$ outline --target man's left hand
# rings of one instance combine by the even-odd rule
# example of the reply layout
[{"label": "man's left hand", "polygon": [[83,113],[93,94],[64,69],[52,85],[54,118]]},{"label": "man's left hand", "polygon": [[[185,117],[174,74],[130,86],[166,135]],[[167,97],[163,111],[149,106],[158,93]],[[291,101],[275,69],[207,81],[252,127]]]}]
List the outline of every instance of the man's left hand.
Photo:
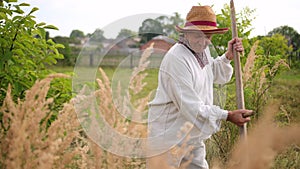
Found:
[{"label": "man's left hand", "polygon": [[242,43],[242,39],[240,38],[234,38],[228,42],[228,49],[225,54],[225,55],[227,59],[232,60],[233,58],[233,49],[238,52],[243,52],[244,50]]}]

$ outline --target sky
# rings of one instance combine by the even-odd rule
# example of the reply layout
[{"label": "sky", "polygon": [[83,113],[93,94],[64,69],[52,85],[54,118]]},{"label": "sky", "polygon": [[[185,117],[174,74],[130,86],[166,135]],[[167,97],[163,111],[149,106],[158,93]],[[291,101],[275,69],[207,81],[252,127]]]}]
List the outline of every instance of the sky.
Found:
[{"label": "sky", "polygon": [[[105,37],[112,38],[117,35],[118,32],[122,27],[136,31],[144,19],[157,17],[163,15],[169,16],[177,12],[180,14],[181,18],[185,18],[191,7],[199,4],[204,5],[214,5],[213,10],[218,14],[227,2],[229,5],[230,0],[225,1],[219,0],[150,0],[147,1],[143,0],[105,0],[107,1],[101,0],[19,0],[19,2],[24,2],[28,3],[33,7],[37,7],[40,9],[34,14],[36,17],[36,21],[54,25],[60,29],[57,31],[50,31],[50,36],[69,36],[72,30],[78,29],[84,32],[85,34],[94,32],[94,30],[98,28],[104,30]],[[234,0],[236,13],[247,6],[251,9],[256,9],[254,15],[256,18],[252,23],[253,29],[251,36],[264,35],[273,29],[280,26],[287,25],[294,28],[300,34],[300,23],[299,14],[300,0],[294,0],[277,1],[271,0]]]}]

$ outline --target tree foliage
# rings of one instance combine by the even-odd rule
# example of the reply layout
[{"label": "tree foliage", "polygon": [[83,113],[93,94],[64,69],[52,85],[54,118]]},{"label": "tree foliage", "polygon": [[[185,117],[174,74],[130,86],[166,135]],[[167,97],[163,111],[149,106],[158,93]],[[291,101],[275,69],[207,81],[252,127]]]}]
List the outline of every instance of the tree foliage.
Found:
[{"label": "tree foliage", "polygon": [[178,25],[180,26],[184,24],[184,19],[182,19],[179,13],[175,12],[173,16],[169,16],[169,17],[164,15],[156,18],[155,20],[161,23],[162,25],[164,34],[169,37],[174,39],[178,39],[178,33],[175,28],[176,25]]},{"label": "tree foliage", "polygon": [[39,8],[33,7],[27,15],[21,8],[30,6],[28,3],[22,3],[18,4],[17,1],[6,0],[1,2],[0,7],[0,75],[0,105],[4,98],[8,84],[12,84],[12,92],[13,96],[23,97],[26,89],[30,88],[37,79],[44,76],[47,73],[46,66],[56,64],[58,59],[62,59],[63,55],[59,53],[58,49],[64,47],[62,44],[57,44],[51,39],[47,39],[47,29],[58,29],[52,25],[47,25],[45,22],[37,23],[33,14]]},{"label": "tree foliage", "polygon": [[272,36],[276,34],[280,34],[284,36],[287,40],[287,45],[292,47],[292,51],[289,51],[289,65],[293,67],[300,67],[300,34],[293,28],[286,25],[285,25],[273,29],[273,30],[268,33],[268,36]]},{"label": "tree foliage", "polygon": [[[53,40],[55,43],[59,43],[64,45],[64,48],[62,48],[58,49],[61,54],[63,54],[64,58],[65,59],[59,60],[58,59],[58,63],[56,64],[63,66],[74,66],[76,61],[76,59],[79,54],[81,50],[81,47],[78,47],[82,44],[81,43],[80,39],[76,38],[72,38],[59,36],[57,36],[53,38]],[[70,45],[71,44],[73,45]]]},{"label": "tree foliage", "polygon": [[97,29],[91,34],[90,41],[99,42],[100,42],[106,39],[104,35],[104,31],[100,29]]},{"label": "tree foliage", "polygon": [[288,46],[288,41],[283,35],[279,34],[275,34],[270,37],[269,36],[263,37],[260,41],[259,45],[260,47],[257,54],[264,55],[268,57],[273,56],[280,55],[281,58],[287,59],[289,52],[293,51],[292,50],[292,46]]},{"label": "tree foliage", "polygon": [[271,36],[276,34],[280,34],[284,36],[287,40],[289,45],[292,45],[294,51],[298,50],[300,47],[300,34],[293,28],[286,25],[285,25],[283,26],[282,26],[275,28],[267,34],[269,35],[267,36]]},{"label": "tree foliage", "polygon": [[137,33],[131,30],[127,29],[121,29],[118,35],[117,34],[117,39],[121,39],[131,37],[133,37],[137,35]]},{"label": "tree foliage", "polygon": [[84,32],[76,29],[77,30],[72,30],[71,35],[70,33],[70,38],[84,38],[85,37]]},{"label": "tree foliage", "polygon": [[138,32],[141,37],[141,43],[145,43],[152,39],[153,37],[164,34],[162,25],[159,21],[152,19],[147,19],[143,21],[142,26],[139,27],[139,32]]},{"label": "tree foliage", "polygon": [[184,18],[183,20],[178,12],[175,12],[174,15],[170,16],[163,15],[158,17],[154,19],[147,19],[143,22],[141,27],[139,29],[139,33],[142,37],[142,41],[140,42],[144,43],[150,40],[154,37],[158,35],[165,35],[169,37],[174,39],[178,39],[178,33],[175,28],[176,25],[182,25],[184,22]]},{"label": "tree foliage", "polygon": [[[228,32],[222,35],[214,35],[212,41],[218,54],[220,55],[224,53],[227,49],[227,45],[228,41],[232,39],[231,22],[230,12],[230,8],[228,4],[225,4],[222,10],[221,9],[221,14],[217,14],[217,17],[218,27],[223,28],[229,28]],[[245,53],[246,55],[250,52],[251,45],[249,41],[249,37],[253,29],[252,26],[252,22],[255,18],[252,14],[256,11],[247,7],[245,7],[240,11],[236,13],[236,21],[237,25],[238,37],[243,38],[243,45],[245,49]]]}]

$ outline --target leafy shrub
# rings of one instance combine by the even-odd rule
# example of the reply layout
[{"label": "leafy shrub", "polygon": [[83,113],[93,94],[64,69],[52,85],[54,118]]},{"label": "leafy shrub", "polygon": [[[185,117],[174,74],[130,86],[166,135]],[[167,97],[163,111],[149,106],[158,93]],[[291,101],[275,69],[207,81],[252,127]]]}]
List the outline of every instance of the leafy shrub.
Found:
[{"label": "leafy shrub", "polygon": [[54,43],[51,39],[48,39],[46,29],[58,29],[54,26],[50,25],[46,25],[46,23],[37,23],[33,14],[39,8],[33,7],[30,12],[26,14],[21,8],[30,6],[29,4],[25,3],[16,4],[17,0],[5,0],[1,1],[0,8],[1,13],[0,18],[0,51],[1,55],[0,60],[0,105],[2,103],[6,93],[8,84],[12,84],[12,94],[15,99],[18,97],[23,98],[25,94],[24,91],[30,88],[38,78],[44,77],[50,72],[46,69],[46,65],[51,65],[56,63],[58,59],[62,59],[63,55],[58,52],[58,48],[63,48],[63,45]]}]

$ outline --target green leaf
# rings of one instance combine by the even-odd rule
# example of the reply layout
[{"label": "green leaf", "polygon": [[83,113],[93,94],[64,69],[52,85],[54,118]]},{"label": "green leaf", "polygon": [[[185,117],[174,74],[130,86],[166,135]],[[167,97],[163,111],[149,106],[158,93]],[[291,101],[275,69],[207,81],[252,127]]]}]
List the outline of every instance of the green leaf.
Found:
[{"label": "green leaf", "polygon": [[41,23],[36,24],[36,27],[38,27],[46,25],[46,23],[45,22],[41,22]]},{"label": "green leaf", "polygon": [[14,49],[14,54],[20,56],[24,56],[24,51],[21,49],[16,49],[15,51]]},{"label": "green leaf", "polygon": [[0,13],[0,20],[5,19],[7,19],[7,17],[5,13],[1,12]]},{"label": "green leaf", "polygon": [[19,14],[23,14],[25,12],[21,10],[11,10],[14,12]]},{"label": "green leaf", "polygon": [[64,59],[64,56],[61,54],[57,54],[56,58],[59,59]]},{"label": "green leaf", "polygon": [[57,63],[56,59],[55,59],[52,57],[47,57],[45,60],[45,62],[49,64],[49,65],[56,64]]},{"label": "green leaf", "polygon": [[31,60],[27,60],[27,62],[26,63],[31,65],[35,65],[35,63]]},{"label": "green leaf", "polygon": [[7,14],[12,15],[12,11],[4,8],[0,8],[0,12],[6,13]]},{"label": "green leaf", "polygon": [[45,38],[46,34],[46,31],[42,28],[38,28],[39,32],[38,30],[38,33],[41,38]]},{"label": "green leaf", "polygon": [[4,54],[3,59],[5,61],[11,59],[13,54],[11,51],[8,51]]},{"label": "green leaf", "polygon": [[10,59],[12,60],[8,60],[7,65],[10,66],[14,64],[15,64],[14,60]]},{"label": "green leaf", "polygon": [[7,3],[12,2],[17,2],[19,0],[6,0],[6,2],[9,2]]},{"label": "green leaf", "polygon": [[47,42],[48,44],[53,45],[56,43],[51,39],[48,39]]},{"label": "green leaf", "polygon": [[30,4],[26,3],[23,3],[19,4],[19,6],[30,6]]},{"label": "green leaf", "polygon": [[17,5],[15,5],[13,6],[17,9],[16,10],[12,10],[15,12],[19,14],[24,14],[24,11]]},{"label": "green leaf", "polygon": [[36,7],[35,7],[33,8],[32,9],[29,13],[28,15],[30,15],[34,12],[40,9]]},{"label": "green leaf", "polygon": [[62,44],[55,44],[55,47],[58,48],[64,48],[66,47]]},{"label": "green leaf", "polygon": [[21,16],[15,16],[15,18],[14,16],[12,20],[14,21],[19,20],[20,20],[24,17]]},{"label": "green leaf", "polygon": [[55,26],[53,25],[47,25],[42,28],[49,29],[60,30]]}]

